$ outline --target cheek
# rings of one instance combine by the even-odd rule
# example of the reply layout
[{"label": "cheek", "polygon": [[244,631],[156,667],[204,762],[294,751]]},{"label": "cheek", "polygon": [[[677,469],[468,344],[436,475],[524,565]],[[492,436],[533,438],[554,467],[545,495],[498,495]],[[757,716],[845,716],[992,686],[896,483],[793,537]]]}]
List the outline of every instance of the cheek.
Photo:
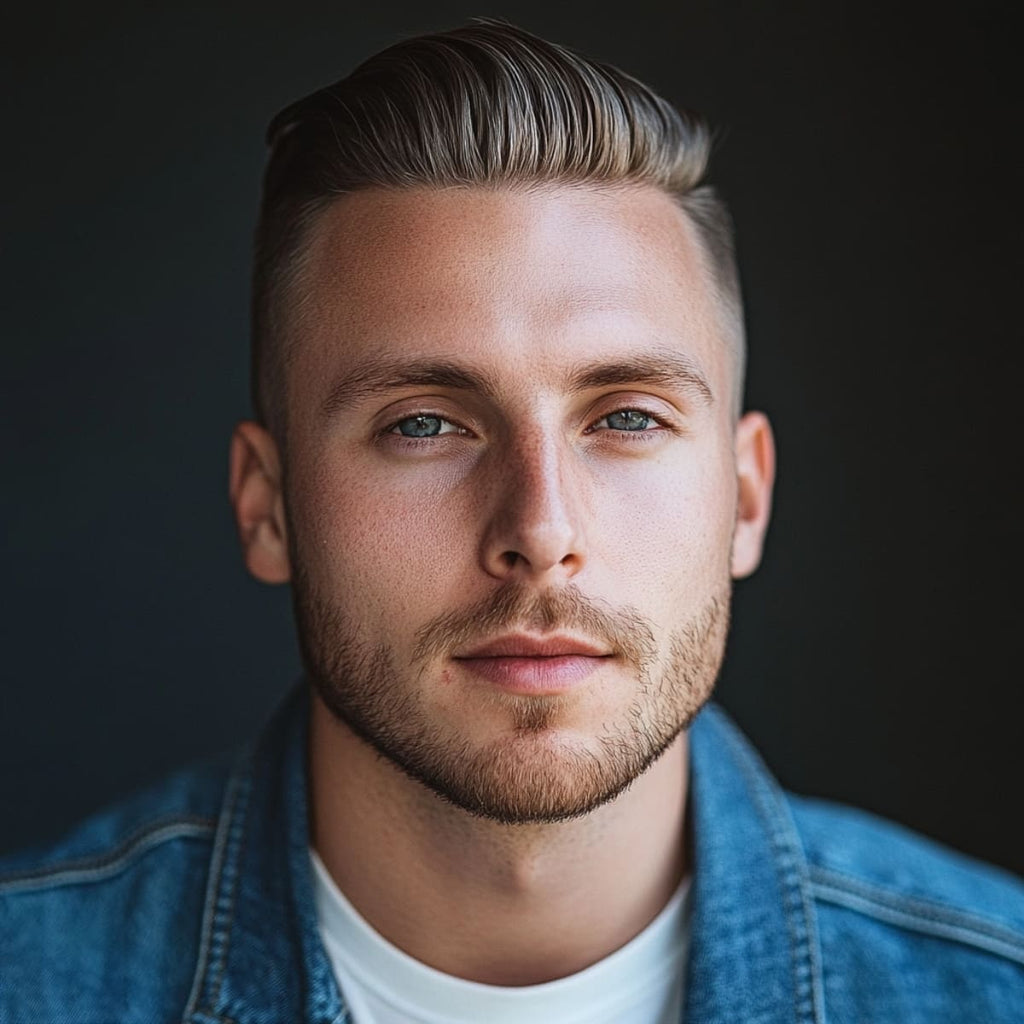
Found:
[{"label": "cheek", "polygon": [[717,591],[728,576],[736,497],[735,474],[728,451],[711,457],[666,459],[630,472],[603,475],[596,498],[600,527],[593,539],[600,560],[607,564],[615,577],[641,588],[636,599],[665,603],[671,615],[681,605],[699,604],[703,598]]},{"label": "cheek", "polygon": [[466,489],[427,473],[389,474],[371,473],[368,467],[339,462],[324,462],[302,482],[296,484],[297,536],[304,567],[324,591],[352,605],[352,614],[363,621],[383,620],[420,622],[436,614],[455,567],[466,562],[466,542],[474,535],[472,511],[467,509]]}]

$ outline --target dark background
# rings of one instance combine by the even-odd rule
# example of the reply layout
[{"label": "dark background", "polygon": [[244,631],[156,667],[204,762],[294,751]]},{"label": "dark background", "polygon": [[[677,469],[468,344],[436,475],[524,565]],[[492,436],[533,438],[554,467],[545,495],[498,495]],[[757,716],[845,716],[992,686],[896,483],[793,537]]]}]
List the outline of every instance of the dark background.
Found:
[{"label": "dark background", "polygon": [[267,119],[284,103],[333,79],[399,36],[460,23],[473,14],[499,15],[629,69],[678,102],[703,110],[722,131],[712,175],[737,217],[751,341],[749,402],[772,415],[781,454],[775,520],[762,570],[736,592],[735,627],[720,695],[787,786],[861,805],[1022,873],[1019,537],[1020,408],[1018,99],[1006,48],[1010,28],[994,6],[818,3],[640,2],[602,11],[592,3],[420,4],[43,4],[5,33],[2,136],[3,469],[4,675],[0,698],[0,850],[53,836],[84,814],[181,762],[232,745],[256,729],[298,673],[287,592],[250,582],[239,563],[225,492],[226,444],[234,420],[247,413],[247,263]]}]

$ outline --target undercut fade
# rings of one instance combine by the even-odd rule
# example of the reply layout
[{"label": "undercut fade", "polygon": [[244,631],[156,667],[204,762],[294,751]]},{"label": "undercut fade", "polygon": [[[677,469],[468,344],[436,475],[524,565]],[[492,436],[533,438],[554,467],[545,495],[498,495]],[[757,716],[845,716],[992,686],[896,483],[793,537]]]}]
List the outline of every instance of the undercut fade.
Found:
[{"label": "undercut fade", "polygon": [[270,123],[267,134],[269,153],[255,242],[252,309],[252,389],[255,415],[280,439],[285,431],[284,380],[291,341],[288,328],[303,264],[304,245],[316,216],[341,195],[367,189],[527,187],[548,184],[607,186],[654,185],[676,199],[695,229],[723,317],[723,331],[733,351],[735,412],[739,413],[744,363],[743,316],[730,216],[724,204],[704,181],[712,135],[703,118],[674,107],[647,86],[614,67],[594,61],[500,21],[478,20],[464,27],[406,40],[371,57],[346,77],[286,107]]}]

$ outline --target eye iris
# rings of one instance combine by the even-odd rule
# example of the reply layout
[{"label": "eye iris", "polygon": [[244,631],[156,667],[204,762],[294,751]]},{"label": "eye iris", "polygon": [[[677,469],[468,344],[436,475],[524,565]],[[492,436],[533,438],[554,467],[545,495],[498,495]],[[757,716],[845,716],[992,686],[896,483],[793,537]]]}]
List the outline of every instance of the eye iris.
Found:
[{"label": "eye iris", "polygon": [[634,431],[646,429],[650,424],[652,418],[645,413],[635,410],[621,410],[608,415],[607,419],[610,427],[619,430]]},{"label": "eye iris", "polygon": [[403,436],[412,437],[424,437],[435,436],[440,433],[442,421],[440,417],[434,416],[416,416],[401,421],[397,426],[399,431]]}]

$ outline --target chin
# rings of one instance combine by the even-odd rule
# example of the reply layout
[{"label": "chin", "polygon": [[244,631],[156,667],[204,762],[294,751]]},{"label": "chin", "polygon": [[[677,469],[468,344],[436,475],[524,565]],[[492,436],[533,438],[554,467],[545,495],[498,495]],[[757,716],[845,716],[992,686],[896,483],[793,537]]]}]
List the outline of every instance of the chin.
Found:
[{"label": "chin", "polygon": [[644,733],[645,743],[628,742],[623,733],[596,738],[563,726],[536,726],[518,731],[472,749],[468,744],[431,749],[413,747],[387,754],[399,769],[446,802],[478,817],[506,824],[554,823],[584,816],[620,795],[669,748],[681,729],[666,734],[657,742],[650,742],[651,733]]}]

